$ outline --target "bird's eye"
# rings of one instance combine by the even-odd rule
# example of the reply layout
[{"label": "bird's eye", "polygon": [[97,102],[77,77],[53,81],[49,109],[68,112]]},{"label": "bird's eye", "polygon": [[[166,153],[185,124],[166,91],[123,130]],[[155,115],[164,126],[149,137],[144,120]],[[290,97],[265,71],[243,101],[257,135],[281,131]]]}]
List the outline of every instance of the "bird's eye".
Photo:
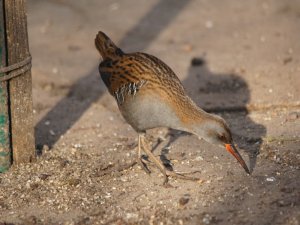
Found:
[{"label": "bird's eye", "polygon": [[226,141],[226,139],[225,135],[221,134],[220,136],[219,134],[219,139],[224,142]]}]

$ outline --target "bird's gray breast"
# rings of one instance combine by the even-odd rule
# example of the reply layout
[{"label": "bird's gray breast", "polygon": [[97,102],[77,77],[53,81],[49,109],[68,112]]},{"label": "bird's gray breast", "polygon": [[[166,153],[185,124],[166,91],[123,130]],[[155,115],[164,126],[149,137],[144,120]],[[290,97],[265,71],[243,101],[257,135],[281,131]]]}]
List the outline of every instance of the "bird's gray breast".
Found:
[{"label": "bird's gray breast", "polygon": [[181,123],[174,110],[171,106],[163,101],[157,93],[151,93],[147,92],[147,94],[138,93],[135,95],[128,96],[123,104],[119,106],[121,112],[126,121],[138,132],[142,132],[152,128],[161,127],[167,127],[176,129],[181,127]]}]

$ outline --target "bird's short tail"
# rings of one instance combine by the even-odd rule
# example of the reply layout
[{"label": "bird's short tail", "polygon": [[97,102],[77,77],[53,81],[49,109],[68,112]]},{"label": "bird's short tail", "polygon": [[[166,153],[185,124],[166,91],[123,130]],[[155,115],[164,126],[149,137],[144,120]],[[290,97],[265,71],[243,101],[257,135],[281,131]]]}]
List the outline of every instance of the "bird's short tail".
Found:
[{"label": "bird's short tail", "polygon": [[101,31],[99,31],[95,39],[95,45],[97,49],[101,55],[103,59],[108,59],[106,58],[114,59],[119,57],[124,54],[122,50],[116,46],[113,42],[106,34]]}]

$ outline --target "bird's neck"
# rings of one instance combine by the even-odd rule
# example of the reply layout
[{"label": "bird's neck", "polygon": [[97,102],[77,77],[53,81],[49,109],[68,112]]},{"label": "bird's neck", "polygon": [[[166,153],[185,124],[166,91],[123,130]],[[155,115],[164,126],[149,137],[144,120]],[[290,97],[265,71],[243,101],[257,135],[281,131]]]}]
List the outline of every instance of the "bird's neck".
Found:
[{"label": "bird's neck", "polygon": [[180,101],[177,106],[181,108],[181,110],[176,110],[178,118],[180,119],[182,126],[182,130],[186,131],[187,132],[195,134],[198,136],[203,136],[202,133],[206,130],[206,126],[207,122],[215,120],[213,115],[206,112],[200,108],[187,96],[186,96],[184,100],[185,101]]}]

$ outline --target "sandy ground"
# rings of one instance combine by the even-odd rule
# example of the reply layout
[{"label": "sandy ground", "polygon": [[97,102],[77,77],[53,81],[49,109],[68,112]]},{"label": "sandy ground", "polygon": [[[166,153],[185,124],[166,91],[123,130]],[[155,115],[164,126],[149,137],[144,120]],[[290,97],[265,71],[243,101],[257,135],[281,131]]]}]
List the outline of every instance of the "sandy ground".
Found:
[{"label": "sandy ground", "polygon": [[[224,1],[192,0],[181,1],[161,0],[152,1],[66,0],[50,0],[46,1],[28,0],[28,24],[30,47],[33,58],[33,85],[36,145],[39,156],[36,162],[13,167],[9,172],[0,175],[0,224],[273,224],[299,225],[300,219],[300,60],[300,2],[296,0],[256,0],[250,1],[228,0]],[[163,179],[156,167],[150,161],[149,166],[152,172],[150,177],[135,164],[137,135],[121,116],[113,99],[107,92],[97,73],[99,57],[92,42],[98,30],[104,31],[126,51],[143,51],[159,57],[173,69],[182,81],[187,91],[197,104],[209,111],[223,116],[229,123],[242,155],[253,170],[252,176],[247,175],[234,159],[223,149],[198,140],[195,136],[165,129],[150,130],[147,137],[154,149],[154,153],[164,161],[168,159],[174,169],[180,171],[200,170],[198,182],[170,179],[171,187],[167,188],[162,185]],[[191,65],[194,57],[201,58],[204,63],[200,65]]]}]

